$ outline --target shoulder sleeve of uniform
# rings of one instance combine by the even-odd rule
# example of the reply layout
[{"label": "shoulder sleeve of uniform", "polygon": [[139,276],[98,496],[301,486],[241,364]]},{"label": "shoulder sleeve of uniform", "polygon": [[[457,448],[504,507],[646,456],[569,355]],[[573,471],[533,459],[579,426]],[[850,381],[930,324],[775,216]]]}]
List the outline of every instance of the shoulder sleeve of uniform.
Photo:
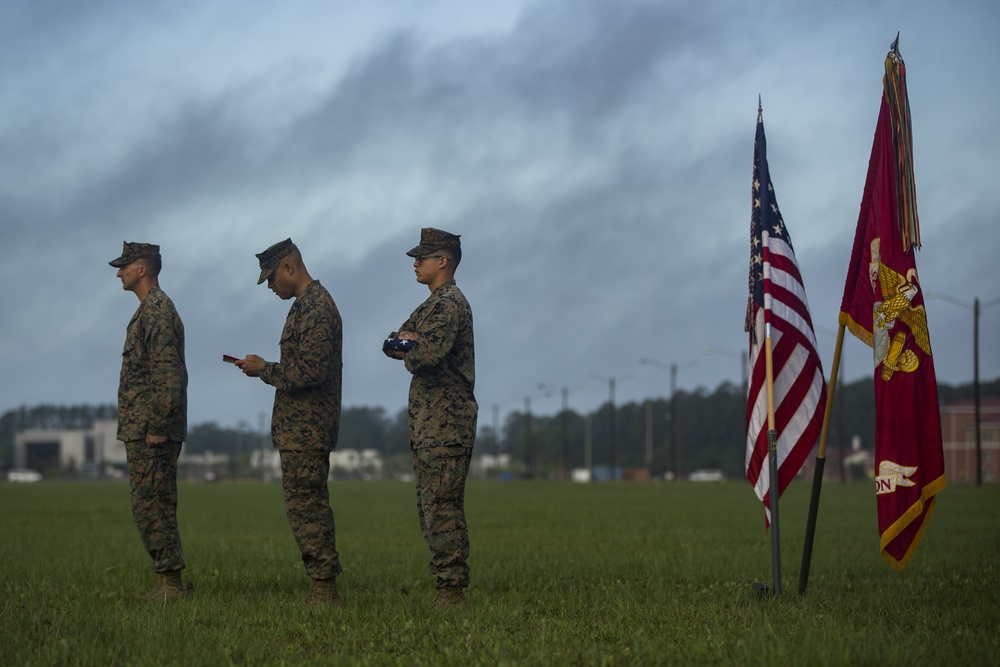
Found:
[{"label": "shoulder sleeve of uniform", "polygon": [[442,365],[454,345],[463,313],[463,310],[458,302],[448,294],[442,294],[430,307],[418,326],[418,344],[407,353],[404,358],[406,368],[413,374],[426,373]]},{"label": "shoulder sleeve of uniform", "polygon": [[309,295],[308,299],[297,304],[298,308],[294,316],[286,326],[294,326],[299,345],[288,355],[283,351],[281,362],[268,364],[261,377],[265,382],[279,389],[290,391],[296,391],[320,385],[327,381],[335,371],[341,354],[342,338],[342,320],[334,302],[323,292],[317,292]]}]

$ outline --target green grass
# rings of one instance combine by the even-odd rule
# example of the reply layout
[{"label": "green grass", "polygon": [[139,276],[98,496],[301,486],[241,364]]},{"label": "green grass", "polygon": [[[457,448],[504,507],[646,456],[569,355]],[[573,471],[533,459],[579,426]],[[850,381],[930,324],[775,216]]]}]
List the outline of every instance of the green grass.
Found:
[{"label": "green grass", "polygon": [[874,494],[868,484],[824,487],[807,596],[796,594],[810,483],[797,481],[781,500],[784,595],[778,599],[756,599],[751,584],[771,581],[770,541],[760,508],[748,484],[647,484],[469,483],[467,501],[472,543],[472,587],[464,609],[428,613],[434,583],[426,568],[428,555],[418,531],[411,484],[351,482],[331,485],[344,571],[338,583],[348,605],[342,610],[309,610],[301,603],[308,585],[283,514],[278,484],[181,485],[180,521],[194,597],[166,605],[136,600],[154,581],[131,520],[127,487],[109,483],[0,485],[0,665],[224,665],[228,664],[519,665],[994,665],[1000,652],[1000,486],[952,486],[941,495],[938,510],[907,570],[897,574],[878,555]]}]

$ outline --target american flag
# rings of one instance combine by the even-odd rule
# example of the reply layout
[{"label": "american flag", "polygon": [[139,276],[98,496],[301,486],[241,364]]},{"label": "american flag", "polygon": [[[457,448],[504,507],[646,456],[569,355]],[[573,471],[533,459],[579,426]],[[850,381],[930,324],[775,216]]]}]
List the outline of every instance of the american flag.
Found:
[{"label": "american flag", "polygon": [[778,458],[779,496],[799,470],[815,444],[821,430],[826,400],[826,385],[802,279],[789,235],[778,207],[768,169],[762,113],[759,107],[756,130],[751,218],[749,288],[746,328],[750,335],[749,346],[750,374],[747,413],[746,474],[765,508],[766,520],[770,523],[770,477],[768,461],[768,407],[765,347],[769,329],[772,347],[773,395]]}]

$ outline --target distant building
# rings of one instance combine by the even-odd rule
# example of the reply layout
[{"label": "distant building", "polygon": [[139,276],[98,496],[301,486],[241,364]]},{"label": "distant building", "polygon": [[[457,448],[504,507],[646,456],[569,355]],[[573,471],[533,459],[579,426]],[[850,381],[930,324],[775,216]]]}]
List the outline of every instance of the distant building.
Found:
[{"label": "distant building", "polygon": [[368,448],[360,450],[354,449],[347,449],[331,452],[330,457],[331,477],[359,477],[363,479],[376,479],[381,478],[383,469],[383,459],[381,453],[375,449]]},{"label": "distant building", "polygon": [[626,481],[651,481],[651,470],[647,467],[626,467],[620,469],[618,480]]},{"label": "distant building", "polygon": [[273,448],[263,448],[252,450],[250,458],[250,467],[259,473],[261,480],[266,481],[281,480],[281,474],[280,454],[278,450]]},{"label": "distant building", "polygon": [[7,481],[15,483],[35,483],[41,481],[43,478],[40,472],[29,469],[19,469],[15,468],[7,471]]},{"label": "distant building", "polygon": [[[342,449],[330,453],[330,470],[329,477],[333,479],[340,478],[380,479],[383,473],[384,463],[381,453],[375,449]],[[262,480],[277,480],[281,478],[280,452],[275,449],[259,449],[251,452],[250,463],[251,467],[258,472]]]},{"label": "distant building", "polygon": [[468,475],[473,478],[482,478],[495,475],[501,471],[509,469],[511,464],[511,455],[506,453],[497,455],[485,453],[483,454],[473,454]]},{"label": "distant building", "polygon": [[90,429],[28,429],[16,433],[14,439],[14,468],[40,471],[74,471],[89,467],[96,469],[106,467],[125,468],[126,456],[124,444],[117,439],[117,422],[113,420],[95,420]]},{"label": "distant building", "polygon": [[[973,399],[965,399],[946,405],[941,409],[942,427],[946,479],[948,483],[957,482],[976,482],[976,455],[975,408]],[[982,463],[982,482],[1000,482],[1000,397],[991,397],[980,398],[980,432]]]},{"label": "distant building", "polygon": [[697,469],[690,473],[688,477],[689,481],[696,482],[721,482],[725,481],[725,476],[722,470],[718,469]]},{"label": "distant building", "polygon": [[[974,483],[976,479],[976,457],[975,408],[973,399],[963,399],[940,407],[946,483]],[[991,397],[980,398],[980,434],[982,457],[982,481],[988,483],[1000,482],[1000,397]],[[874,453],[861,448],[859,436],[854,436],[850,451],[845,453],[844,462],[847,481],[864,479],[873,477],[876,463]],[[840,453],[837,443],[828,442],[824,472],[825,480],[835,480],[840,478]],[[811,478],[816,449],[801,470]]]}]

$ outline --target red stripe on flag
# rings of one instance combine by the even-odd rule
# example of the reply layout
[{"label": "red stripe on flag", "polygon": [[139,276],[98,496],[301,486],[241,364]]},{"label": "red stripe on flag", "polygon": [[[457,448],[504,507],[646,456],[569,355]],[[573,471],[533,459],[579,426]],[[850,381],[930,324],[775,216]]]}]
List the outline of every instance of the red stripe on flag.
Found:
[{"label": "red stripe on flag", "polygon": [[770,488],[767,379],[766,374],[766,324],[770,325],[775,428],[777,435],[778,492],[779,496],[798,472],[811,451],[821,431],[826,399],[826,387],[801,274],[787,230],[778,210],[766,160],[766,144],[762,122],[758,119],[752,198],[750,290],[748,305],[747,328],[751,334],[749,355],[750,367],[747,412],[747,443],[746,466],[747,477],[765,508],[766,521],[770,519]]}]

